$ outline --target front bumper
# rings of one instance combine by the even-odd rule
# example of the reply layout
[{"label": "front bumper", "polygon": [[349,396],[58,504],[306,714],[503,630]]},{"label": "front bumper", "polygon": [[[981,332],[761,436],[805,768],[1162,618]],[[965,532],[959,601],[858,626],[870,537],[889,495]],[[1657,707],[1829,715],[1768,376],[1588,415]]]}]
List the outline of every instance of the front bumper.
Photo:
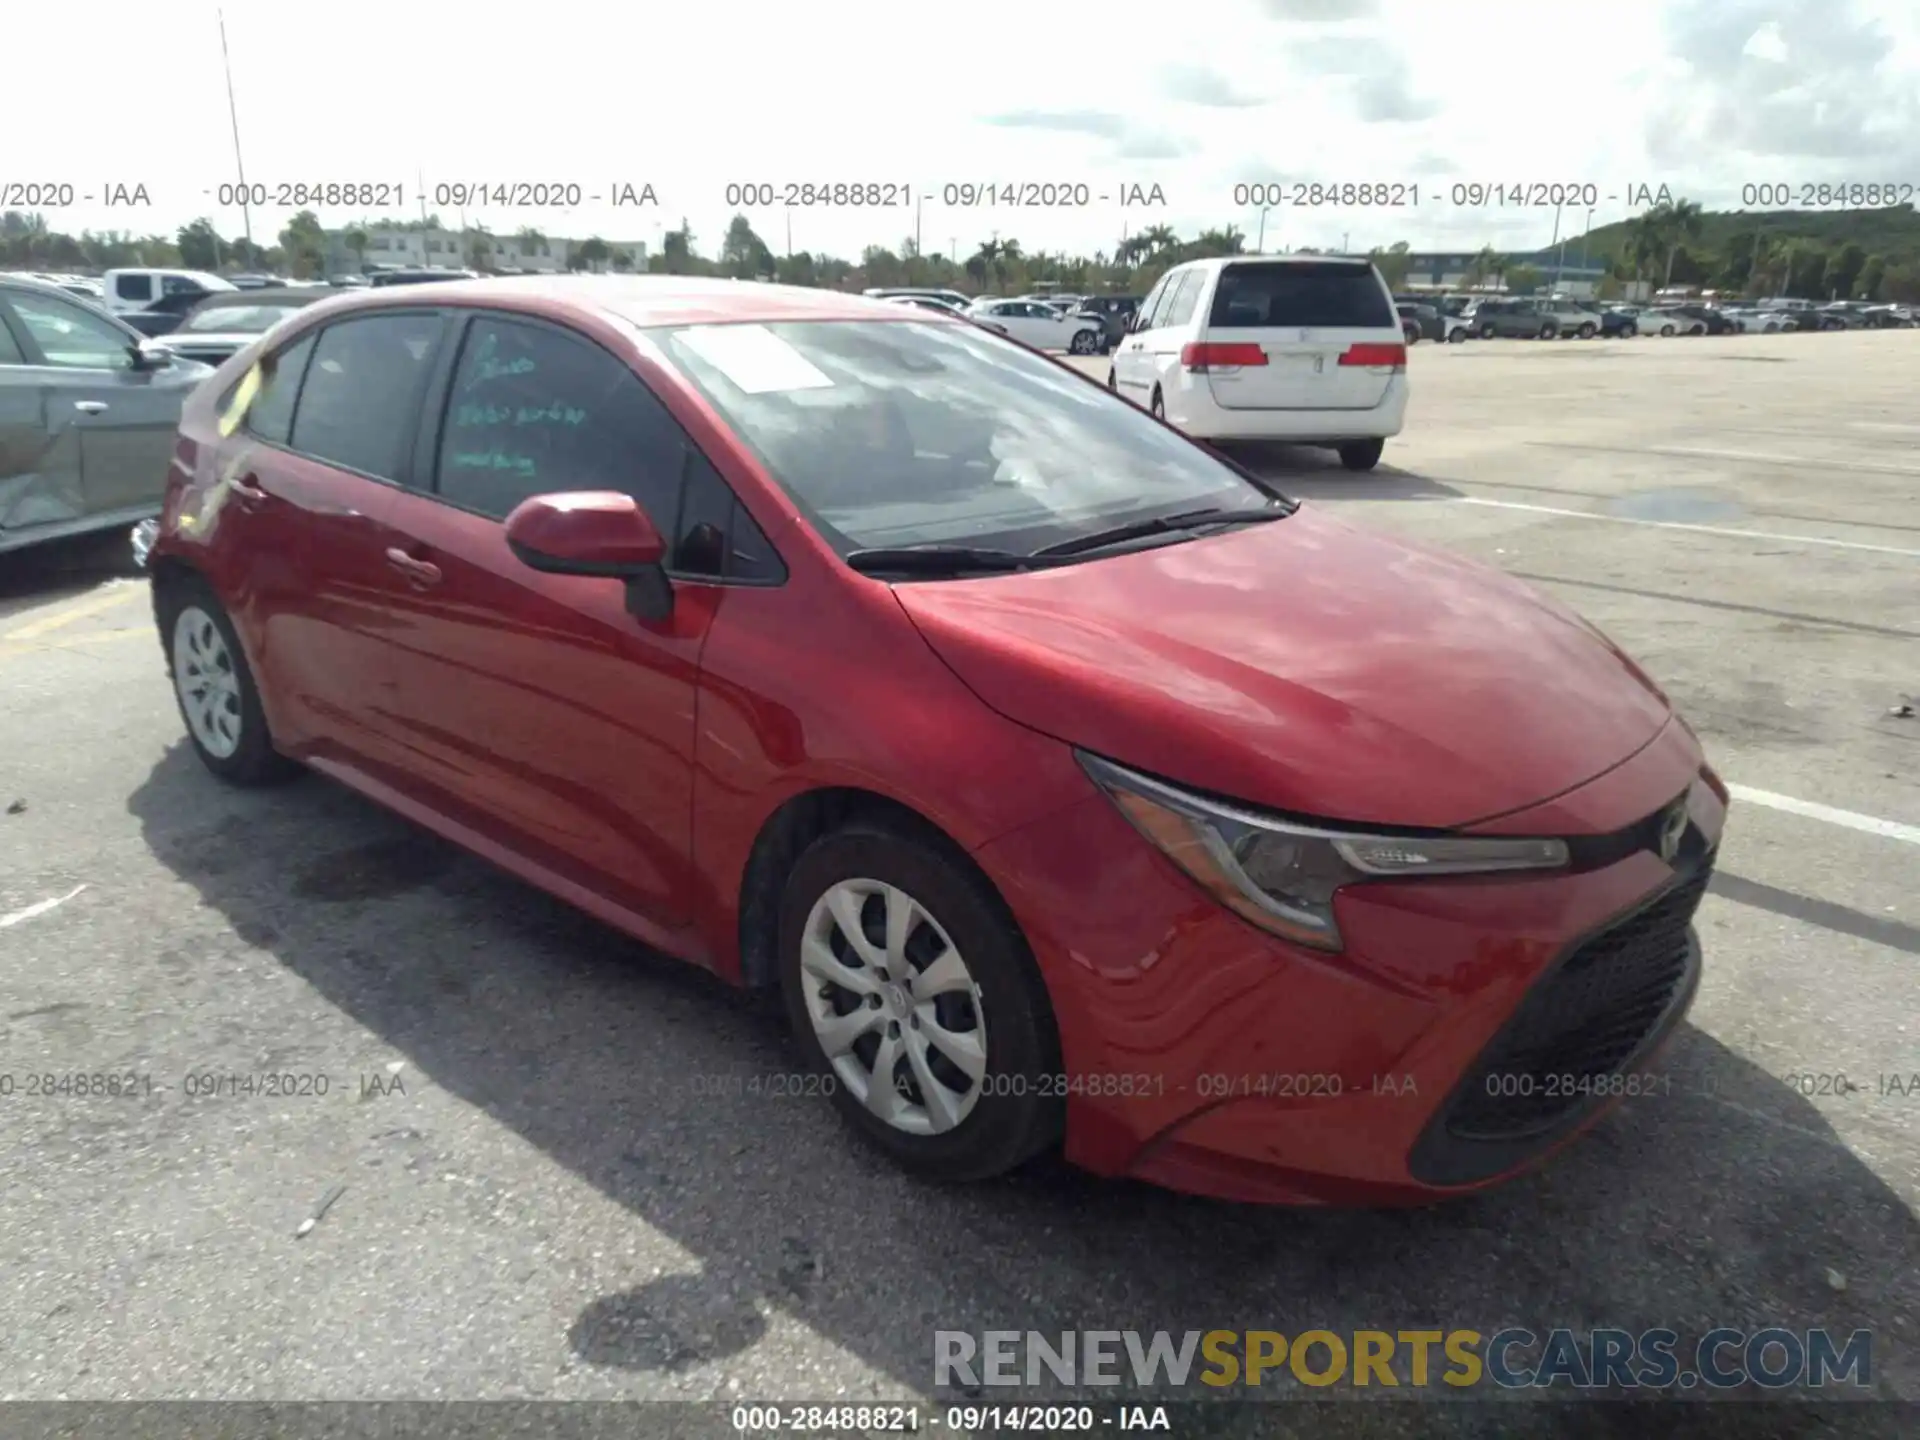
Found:
[{"label": "front bumper", "polygon": [[[1418,1204],[1492,1183],[1538,1162],[1598,1119],[1629,1089],[1604,1077],[1641,1071],[1682,1021],[1699,979],[1699,950],[1689,924],[1704,889],[1724,808],[1706,803],[1690,850],[1671,866],[1651,850],[1627,848],[1642,822],[1688,786],[1702,765],[1698,747],[1677,724],[1637,757],[1540,811],[1538,816],[1623,842],[1586,868],[1537,877],[1481,877],[1349,887],[1335,903],[1348,950],[1334,957],[1291,946],[1224,911],[1137,836],[1103,796],[997,842],[980,853],[1033,943],[1054,1003],[1068,1082],[1067,1157],[1088,1169],[1229,1200],[1302,1204]],[[1640,987],[1588,984],[1621,968],[1603,952],[1664,903],[1659,940]],[[1546,1105],[1542,1083],[1564,1092],[1565,1105]],[[1502,823],[1506,833],[1526,833],[1524,815]]]}]

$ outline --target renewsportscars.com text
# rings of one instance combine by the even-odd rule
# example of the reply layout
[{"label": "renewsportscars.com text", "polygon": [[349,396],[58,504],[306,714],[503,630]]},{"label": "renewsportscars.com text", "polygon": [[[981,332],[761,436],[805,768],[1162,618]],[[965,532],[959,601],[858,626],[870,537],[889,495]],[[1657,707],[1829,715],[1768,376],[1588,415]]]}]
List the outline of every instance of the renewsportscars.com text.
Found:
[{"label": "renewsportscars.com text", "polygon": [[1714,1329],[1687,1341],[1672,1329],[1554,1329],[1541,1333],[1517,1327],[1492,1331],[1429,1329],[1283,1332],[1262,1330],[1162,1331],[935,1331],[936,1386],[1128,1386],[1143,1390],[1164,1386],[1257,1387],[1264,1384],[1330,1386],[1634,1389],[1870,1387],[1872,1332],[1858,1329],[1841,1336],[1824,1329]]}]

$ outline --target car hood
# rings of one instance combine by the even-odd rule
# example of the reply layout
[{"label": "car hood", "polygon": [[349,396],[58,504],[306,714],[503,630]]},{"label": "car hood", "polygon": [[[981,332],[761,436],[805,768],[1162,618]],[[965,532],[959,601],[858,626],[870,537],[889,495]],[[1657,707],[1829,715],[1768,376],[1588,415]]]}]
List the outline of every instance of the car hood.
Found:
[{"label": "car hood", "polygon": [[1376,826],[1456,828],[1546,800],[1603,773],[1647,745],[1670,720],[1671,705],[1649,678],[1597,630],[1557,603],[1495,569],[1354,528],[1306,508],[1286,519],[1174,545],[1028,574],[896,585],[894,593],[935,651],[985,703],[1016,722],[1174,782],[1290,814]]}]

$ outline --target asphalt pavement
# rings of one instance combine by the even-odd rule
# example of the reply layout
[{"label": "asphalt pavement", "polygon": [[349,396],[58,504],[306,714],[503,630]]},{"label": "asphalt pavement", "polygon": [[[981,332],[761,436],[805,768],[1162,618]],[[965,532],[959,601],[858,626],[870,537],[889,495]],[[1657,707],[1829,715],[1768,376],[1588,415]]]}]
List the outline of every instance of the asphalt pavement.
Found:
[{"label": "asphalt pavement", "polygon": [[[1872,1329],[1875,1394],[1920,1401],[1920,718],[1899,714],[1920,677],[1920,333],[1415,346],[1409,427],[1374,474],[1354,477],[1317,451],[1256,451],[1251,460],[1315,507],[1480,557],[1565,598],[1623,644],[1676,700],[1737,792],[1718,877],[1699,917],[1708,964],[1699,1001],[1665,1062],[1672,1092],[1629,1103],[1546,1169],[1492,1193],[1422,1211],[1309,1212],[1220,1205],[1044,1166],[1000,1183],[946,1190],[907,1179],[852,1142],[821,1100],[768,1093],[793,1064],[778,1022],[706,977],[654,955],[315,776],[264,794],[223,789],[189,754],[139,580],[125,573],[120,536],[0,563],[0,1073],[0,1397],[12,1399],[898,1399],[933,1396],[934,1330],[1673,1327]],[[45,1076],[127,1077],[113,1094],[28,1093]],[[266,1073],[283,1093],[246,1093],[224,1077]]]}]

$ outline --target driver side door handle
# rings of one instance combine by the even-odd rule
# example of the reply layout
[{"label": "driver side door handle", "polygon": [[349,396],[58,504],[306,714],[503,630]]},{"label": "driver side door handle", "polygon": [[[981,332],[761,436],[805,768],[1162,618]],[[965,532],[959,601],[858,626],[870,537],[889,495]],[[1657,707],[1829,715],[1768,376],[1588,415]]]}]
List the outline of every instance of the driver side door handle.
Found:
[{"label": "driver side door handle", "polygon": [[410,555],[401,548],[388,548],[385,554],[389,566],[403,575],[412,583],[424,587],[436,584],[442,579],[442,572],[438,566]]},{"label": "driver side door handle", "polygon": [[82,400],[74,402],[74,409],[82,415],[97,415],[105,413],[109,408],[107,402],[94,400]]}]

